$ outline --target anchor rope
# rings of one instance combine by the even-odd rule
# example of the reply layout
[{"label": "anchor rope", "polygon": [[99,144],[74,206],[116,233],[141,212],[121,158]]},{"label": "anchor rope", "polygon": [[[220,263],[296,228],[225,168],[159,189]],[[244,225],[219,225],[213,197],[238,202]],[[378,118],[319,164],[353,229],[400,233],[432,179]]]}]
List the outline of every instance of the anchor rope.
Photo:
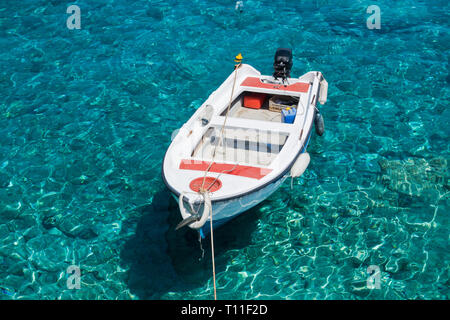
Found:
[{"label": "anchor rope", "polygon": [[[222,142],[223,138],[224,131],[228,116],[231,106],[234,92],[238,69],[242,66],[242,59],[237,56],[236,59],[237,64],[235,65],[234,76],[233,84],[230,99],[224,121],[221,130],[219,138],[219,142],[215,145],[212,159],[209,165],[205,171],[201,188],[199,189],[199,193],[203,194],[204,193],[209,192],[210,189],[215,183],[221,174],[228,170],[222,171],[215,179],[210,185],[207,189],[204,188],[206,177],[214,162],[218,145]],[[210,232],[211,246],[212,264],[214,295],[214,300],[217,300],[216,279],[215,267],[214,246],[213,223],[213,219],[212,204],[210,207]],[[237,167],[237,163],[234,168],[228,171],[232,171]]]},{"label": "anchor rope", "polygon": [[[201,230],[208,218],[205,213],[207,209],[210,220],[211,252],[212,256],[212,265],[214,292],[214,299],[217,300],[216,279],[215,269],[214,246],[213,223],[213,213],[212,206],[209,194],[212,187],[223,173],[227,172],[231,172],[237,167],[238,163],[231,169],[222,171],[219,174],[207,188],[205,188],[206,177],[214,162],[218,145],[223,143],[223,139],[224,131],[233,99],[234,91],[237,77],[237,73],[242,64],[242,57],[240,53],[235,59],[236,64],[235,65],[233,85],[232,87],[230,99],[224,121],[220,132],[219,141],[214,147],[211,161],[205,171],[201,186],[196,194],[203,197],[204,207],[201,219],[196,222],[195,228]],[[182,214],[185,213],[183,202],[184,193],[180,193],[179,202],[180,210]],[[194,215],[198,215],[200,204],[196,210],[194,210],[193,205],[190,200],[188,202],[191,208],[191,212],[195,212]],[[202,258],[204,253],[201,241],[201,234],[199,230],[199,237],[200,247],[202,251]],[[210,208],[206,208],[207,205]]]}]

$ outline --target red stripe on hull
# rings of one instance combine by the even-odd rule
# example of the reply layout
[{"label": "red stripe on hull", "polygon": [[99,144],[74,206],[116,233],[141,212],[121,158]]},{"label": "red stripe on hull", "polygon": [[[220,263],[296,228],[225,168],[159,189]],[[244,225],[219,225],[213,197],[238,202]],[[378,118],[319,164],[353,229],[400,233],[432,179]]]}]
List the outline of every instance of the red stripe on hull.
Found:
[{"label": "red stripe on hull", "polygon": [[[229,164],[219,163],[214,162],[208,171],[218,173],[228,174],[251,178],[256,179],[260,179],[264,177],[272,171],[271,169],[249,166]],[[183,159],[180,163],[179,169],[190,170],[204,171],[208,169],[210,162],[205,161],[191,160],[187,159]]]},{"label": "red stripe on hull", "polygon": [[283,85],[274,84],[266,83],[261,82],[259,78],[255,77],[248,77],[241,83],[241,86],[271,89],[286,91],[290,91],[299,92],[305,93],[308,92],[309,86],[309,84],[307,83],[300,82],[285,86]]}]

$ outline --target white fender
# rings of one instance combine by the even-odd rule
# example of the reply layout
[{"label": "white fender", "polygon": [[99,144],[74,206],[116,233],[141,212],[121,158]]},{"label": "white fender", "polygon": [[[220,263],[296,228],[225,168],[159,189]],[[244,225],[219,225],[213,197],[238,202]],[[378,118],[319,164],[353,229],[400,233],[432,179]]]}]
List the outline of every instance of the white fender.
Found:
[{"label": "white fender", "polygon": [[325,104],[327,100],[328,83],[323,77],[320,83],[319,100],[319,101],[321,105]]},{"label": "white fender", "polygon": [[[194,229],[198,229],[202,227],[206,222],[209,217],[212,210],[211,202],[210,197],[208,192],[204,192],[206,193],[203,193],[204,203],[204,207],[202,215],[200,220],[191,224],[188,226]],[[179,197],[179,208],[183,219],[186,219],[193,215],[187,212],[184,206],[183,201],[184,194],[182,192]]]},{"label": "white fender", "polygon": [[305,152],[301,154],[300,155],[292,167],[290,173],[292,177],[298,177],[302,175],[308,166],[310,162],[310,158],[309,153]]}]

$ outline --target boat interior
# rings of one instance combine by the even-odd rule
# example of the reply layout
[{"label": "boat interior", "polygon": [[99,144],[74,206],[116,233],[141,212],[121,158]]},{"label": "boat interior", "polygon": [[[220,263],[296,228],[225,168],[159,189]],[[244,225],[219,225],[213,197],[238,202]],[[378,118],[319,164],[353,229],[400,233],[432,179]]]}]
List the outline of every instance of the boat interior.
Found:
[{"label": "boat interior", "polygon": [[274,95],[245,91],[232,102],[226,125],[222,132],[222,125],[227,112],[227,108],[214,120],[209,123],[209,127],[191,154],[194,159],[211,160],[227,162],[263,166],[269,166],[283,147],[289,135],[289,131],[282,128],[290,127],[297,116],[295,112],[288,121],[286,116],[282,116],[282,110],[288,108],[294,108],[298,111],[299,103],[299,97]]},{"label": "boat interior", "polygon": [[[282,122],[281,114],[281,110],[275,110],[269,108],[270,102],[273,99],[285,97],[286,106],[292,106],[297,107],[299,98],[297,97],[285,95],[285,96],[276,95],[264,94],[260,108],[253,108],[245,106],[244,98],[250,95],[259,93],[245,91],[238,96],[232,103],[231,105],[229,117],[233,118],[237,118],[257,120],[275,122]],[[225,116],[227,112],[227,107],[225,109],[220,116]]]}]

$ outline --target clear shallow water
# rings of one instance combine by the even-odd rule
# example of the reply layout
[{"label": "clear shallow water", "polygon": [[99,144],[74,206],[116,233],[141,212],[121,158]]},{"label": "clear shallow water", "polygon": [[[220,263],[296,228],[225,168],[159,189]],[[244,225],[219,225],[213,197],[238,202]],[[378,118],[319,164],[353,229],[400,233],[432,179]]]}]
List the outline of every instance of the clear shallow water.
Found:
[{"label": "clear shallow water", "polygon": [[[272,1],[268,4],[245,0],[243,13],[234,11],[234,1],[80,1],[82,30],[66,29],[66,4],[59,1],[1,1],[0,13],[0,265],[0,299],[212,299],[212,278],[208,240],[203,243],[206,253],[203,261],[195,233],[173,230],[179,219],[178,208],[163,185],[159,169],[172,131],[180,127],[209,94],[219,86],[233,68],[233,56],[242,51],[245,61],[266,74],[271,73],[273,54],[278,46],[292,46],[295,59],[292,74],[298,76],[310,70],[321,70],[330,84],[328,104],[321,108],[327,130],[323,137],[313,136],[308,150],[313,160],[304,177],[294,182],[293,191],[287,182],[272,197],[215,232],[216,269],[219,299],[449,299],[449,143],[449,5],[447,1],[377,1],[382,13],[381,30],[366,29],[368,1]],[[66,269],[72,264],[80,265],[82,282],[79,290],[68,290]],[[368,265],[381,267],[381,290],[369,290],[366,286]]]}]

